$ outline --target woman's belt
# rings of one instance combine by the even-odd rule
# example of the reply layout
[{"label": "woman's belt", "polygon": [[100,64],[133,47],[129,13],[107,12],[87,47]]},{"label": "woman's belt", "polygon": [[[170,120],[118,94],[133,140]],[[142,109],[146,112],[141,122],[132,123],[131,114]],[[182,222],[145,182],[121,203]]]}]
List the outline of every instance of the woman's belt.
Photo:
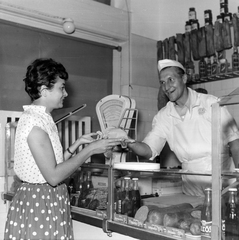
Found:
[{"label": "woman's belt", "polygon": [[50,185],[48,182],[42,183],[31,183],[26,181],[22,181],[20,182],[25,183],[31,185],[49,185],[53,187],[59,186],[63,184],[64,184],[64,182],[60,182],[60,183],[54,186]]}]

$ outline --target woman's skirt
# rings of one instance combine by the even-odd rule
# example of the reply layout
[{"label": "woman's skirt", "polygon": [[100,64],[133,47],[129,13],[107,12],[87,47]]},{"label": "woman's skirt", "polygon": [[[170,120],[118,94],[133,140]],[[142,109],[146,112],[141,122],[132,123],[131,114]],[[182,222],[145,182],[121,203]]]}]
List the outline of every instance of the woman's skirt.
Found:
[{"label": "woman's skirt", "polygon": [[53,187],[48,184],[37,184],[23,183],[18,189],[10,205],[6,221],[4,237],[5,240],[27,240],[25,239],[34,240],[67,240],[74,239],[73,232],[69,197],[66,186],[65,184],[61,184],[55,187]]}]

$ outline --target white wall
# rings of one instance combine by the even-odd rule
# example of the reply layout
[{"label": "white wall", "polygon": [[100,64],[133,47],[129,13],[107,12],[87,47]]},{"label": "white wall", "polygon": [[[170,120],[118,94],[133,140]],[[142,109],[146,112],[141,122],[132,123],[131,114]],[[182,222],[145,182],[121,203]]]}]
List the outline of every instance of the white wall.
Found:
[{"label": "white wall", "polygon": [[[211,9],[213,17],[213,23],[216,19],[216,16],[220,14],[220,1],[218,0],[163,0],[129,0],[132,13],[132,33],[152,39],[157,40],[161,40],[168,37],[173,36],[177,33],[183,33],[185,30],[185,23],[188,19],[188,13],[190,7],[195,7],[200,26],[204,26],[204,10]],[[237,12],[237,8],[239,4],[238,0],[229,0],[229,11],[233,13]]]}]

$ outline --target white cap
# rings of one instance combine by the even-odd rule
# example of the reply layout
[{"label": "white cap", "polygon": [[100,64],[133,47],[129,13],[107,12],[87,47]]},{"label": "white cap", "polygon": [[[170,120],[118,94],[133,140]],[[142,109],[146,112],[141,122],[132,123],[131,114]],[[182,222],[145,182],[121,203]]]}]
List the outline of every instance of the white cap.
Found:
[{"label": "white cap", "polygon": [[169,67],[178,67],[185,71],[186,73],[185,69],[182,64],[177,61],[172,60],[168,59],[162,59],[164,60],[159,60],[158,62],[158,66],[159,74],[164,68]]}]

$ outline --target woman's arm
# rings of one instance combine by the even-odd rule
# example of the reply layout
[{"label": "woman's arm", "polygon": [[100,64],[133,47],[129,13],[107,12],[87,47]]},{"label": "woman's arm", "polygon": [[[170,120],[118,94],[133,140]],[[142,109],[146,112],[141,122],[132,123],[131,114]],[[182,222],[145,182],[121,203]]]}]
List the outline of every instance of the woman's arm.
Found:
[{"label": "woman's arm", "polygon": [[88,144],[96,140],[92,137],[98,135],[97,133],[90,133],[88,134],[83,135],[76,140],[64,153],[64,159],[67,160],[72,157],[72,154],[70,153],[74,153],[78,148],[80,146],[84,144]]},{"label": "woman's arm", "polygon": [[103,139],[95,141],[91,143],[70,159],[59,164],[57,164],[54,153],[52,145],[49,137],[47,133],[38,127],[34,127],[30,133],[27,140],[29,147],[34,158],[43,176],[50,185],[54,186],[66,179],[68,177],[85,162],[85,160],[94,154],[104,153],[106,151],[111,149],[116,146],[120,144],[119,140],[115,139]]}]

